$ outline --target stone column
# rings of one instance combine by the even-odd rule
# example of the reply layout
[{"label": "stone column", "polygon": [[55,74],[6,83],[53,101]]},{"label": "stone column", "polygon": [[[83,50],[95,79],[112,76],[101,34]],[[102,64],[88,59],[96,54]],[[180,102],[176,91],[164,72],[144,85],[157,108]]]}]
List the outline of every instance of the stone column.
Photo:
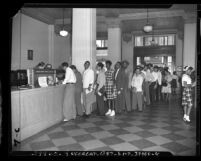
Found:
[{"label": "stone column", "polygon": [[91,62],[91,66],[94,70],[95,69],[96,63],[96,9],[84,8],[74,8],[76,9],[73,9],[72,29],[73,27],[72,34],[72,64],[76,66],[79,71],[82,72],[84,71],[84,62],[88,60],[89,61]]},{"label": "stone column", "polygon": [[181,31],[179,31],[176,35],[175,39],[176,37],[176,66],[183,66],[183,60],[182,62],[183,58],[183,32]]},{"label": "stone column", "polygon": [[121,30],[120,23],[119,19],[112,19],[108,18],[107,20],[108,30],[108,59],[112,61],[113,65],[118,61],[121,61],[122,57],[121,59]]},{"label": "stone column", "polygon": [[53,68],[55,68],[54,61],[54,25],[48,25],[48,55],[49,53],[48,59],[48,63],[50,63],[51,64]]},{"label": "stone column", "polygon": [[185,15],[184,18],[185,23],[184,26],[184,42],[183,59],[183,64],[184,66],[189,65],[193,67],[195,67],[196,57],[197,53],[196,55],[196,32],[197,34],[196,27],[196,16],[193,14],[187,14],[189,15]]}]

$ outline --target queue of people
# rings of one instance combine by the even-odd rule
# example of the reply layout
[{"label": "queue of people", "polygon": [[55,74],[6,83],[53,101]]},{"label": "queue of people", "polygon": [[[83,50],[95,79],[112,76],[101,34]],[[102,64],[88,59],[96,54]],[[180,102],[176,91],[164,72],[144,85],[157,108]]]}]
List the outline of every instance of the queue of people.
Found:
[{"label": "queue of people", "polygon": [[[64,121],[67,121],[71,119],[75,119],[77,115],[87,118],[90,116],[93,111],[93,106],[94,100],[96,100],[97,115],[104,116],[115,116],[116,114],[120,114],[130,112],[137,110],[141,112],[147,107],[154,104],[155,102],[162,101],[169,102],[172,94],[176,94],[176,89],[179,83],[179,79],[175,71],[172,76],[167,67],[163,68],[149,64],[137,66],[133,73],[128,70],[129,62],[127,61],[118,62],[114,65],[114,69],[111,69],[112,63],[109,59],[105,64],[106,68],[102,62],[97,63],[96,72],[96,77],[94,71],[90,67],[90,63],[91,62],[87,61],[83,64],[85,69],[82,75],[76,68],[77,67],[71,64],[70,68],[66,62],[62,64],[63,69],[66,71],[65,78],[62,84],[66,84],[63,107]],[[190,122],[189,117],[192,105],[192,99],[191,88],[196,85],[192,83],[190,75],[193,70],[192,67],[188,67],[182,77],[181,81],[183,89],[182,104],[184,107],[184,121]]]}]

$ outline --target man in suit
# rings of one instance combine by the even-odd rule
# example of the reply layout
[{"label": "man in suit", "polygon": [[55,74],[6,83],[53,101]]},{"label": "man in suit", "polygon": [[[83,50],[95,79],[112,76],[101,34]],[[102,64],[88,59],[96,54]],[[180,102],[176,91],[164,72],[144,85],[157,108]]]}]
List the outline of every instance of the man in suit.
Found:
[{"label": "man in suit", "polygon": [[116,86],[117,92],[117,97],[115,101],[115,105],[116,111],[117,113],[121,114],[122,111],[125,110],[125,103],[126,105],[124,93],[125,84],[124,86],[125,80],[125,73],[123,69],[121,67],[121,63],[119,62],[118,61],[115,65],[115,70],[114,77],[115,75],[114,81]]},{"label": "man in suit", "polygon": [[124,87],[124,95],[125,99],[126,107],[127,112],[130,112],[131,110],[131,85],[132,73],[128,70],[129,62],[125,60],[123,61],[122,62],[122,68],[125,75],[126,76],[122,78],[125,78]]}]

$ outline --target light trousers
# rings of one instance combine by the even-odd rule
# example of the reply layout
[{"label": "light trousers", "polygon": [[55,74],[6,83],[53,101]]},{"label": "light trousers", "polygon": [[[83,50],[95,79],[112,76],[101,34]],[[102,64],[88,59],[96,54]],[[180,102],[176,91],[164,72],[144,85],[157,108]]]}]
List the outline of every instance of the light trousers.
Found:
[{"label": "light trousers", "polygon": [[139,111],[142,111],[143,109],[143,101],[144,103],[143,98],[143,92],[133,92],[132,101],[132,109],[135,110],[138,108]]},{"label": "light trousers", "polygon": [[76,113],[75,98],[75,85],[73,84],[67,84],[65,88],[64,94],[63,109],[63,114],[66,120],[67,118],[67,120],[74,119],[76,117]]}]

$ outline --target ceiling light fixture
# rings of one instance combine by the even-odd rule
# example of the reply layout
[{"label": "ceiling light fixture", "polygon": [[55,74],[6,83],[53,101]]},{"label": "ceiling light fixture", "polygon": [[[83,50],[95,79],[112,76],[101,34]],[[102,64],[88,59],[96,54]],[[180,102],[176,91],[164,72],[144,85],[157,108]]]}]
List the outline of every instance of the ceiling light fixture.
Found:
[{"label": "ceiling light fixture", "polygon": [[147,23],[143,28],[144,32],[148,33],[152,31],[153,29],[152,25],[149,24],[148,19],[148,8],[147,11]]},{"label": "ceiling light fixture", "polygon": [[68,35],[68,33],[64,28],[64,7],[63,9],[63,25],[62,30],[60,30],[59,34],[64,37]]}]

